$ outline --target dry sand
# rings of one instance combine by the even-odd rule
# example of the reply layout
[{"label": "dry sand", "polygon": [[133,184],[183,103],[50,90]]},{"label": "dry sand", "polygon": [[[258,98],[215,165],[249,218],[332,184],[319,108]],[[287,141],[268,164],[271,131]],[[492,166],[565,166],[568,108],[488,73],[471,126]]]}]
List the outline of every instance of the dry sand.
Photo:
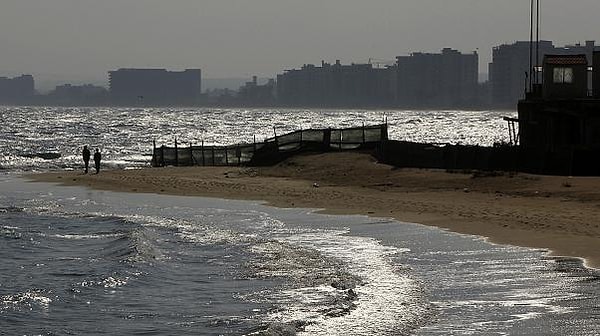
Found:
[{"label": "dry sand", "polygon": [[343,214],[362,214],[381,217],[391,217],[401,221],[432,225],[458,232],[489,237],[493,242],[553,250],[554,255],[583,257],[588,266],[600,268],[600,178],[542,176],[523,174],[464,173],[449,173],[441,170],[401,169],[378,163],[368,154],[346,152],[297,156],[273,167],[249,168],[215,167],[178,167],[104,171],[97,175],[84,175],[78,172],[56,172],[28,176],[31,180],[83,186],[116,191],[141,192],[251,200],[262,200],[279,207],[323,208],[326,213]]}]

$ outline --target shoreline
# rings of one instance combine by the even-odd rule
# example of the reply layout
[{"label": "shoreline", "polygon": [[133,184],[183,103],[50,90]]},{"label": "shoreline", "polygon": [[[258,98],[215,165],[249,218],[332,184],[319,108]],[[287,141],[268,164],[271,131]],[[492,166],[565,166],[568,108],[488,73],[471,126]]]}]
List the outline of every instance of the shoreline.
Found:
[{"label": "shoreline", "polygon": [[135,192],[259,201],[271,206],[286,208],[310,208],[328,214],[363,215],[390,218],[400,221],[439,227],[453,232],[482,236],[492,243],[513,245],[548,250],[550,256],[582,258],[586,267],[600,268],[600,219],[600,177],[567,177],[485,172],[465,172],[449,173],[441,170],[401,169],[378,163],[369,154],[352,152],[337,152],[323,154],[299,155],[272,167],[176,167],[102,171],[99,175],[70,171],[65,171],[24,175],[26,179],[35,182],[47,182],[121,192]]}]

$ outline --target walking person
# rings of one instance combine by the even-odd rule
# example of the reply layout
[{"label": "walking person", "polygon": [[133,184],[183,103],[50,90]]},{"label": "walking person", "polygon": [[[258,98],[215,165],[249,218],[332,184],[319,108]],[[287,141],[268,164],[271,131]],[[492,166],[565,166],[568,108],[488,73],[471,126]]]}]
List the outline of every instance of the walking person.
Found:
[{"label": "walking person", "polygon": [[96,172],[96,174],[98,174],[100,170],[101,154],[98,149],[97,148],[94,154],[94,160]]},{"label": "walking person", "polygon": [[85,170],[85,174],[87,174],[88,173],[90,157],[91,155],[90,151],[87,146],[86,144],[83,148],[82,154],[84,163]]}]

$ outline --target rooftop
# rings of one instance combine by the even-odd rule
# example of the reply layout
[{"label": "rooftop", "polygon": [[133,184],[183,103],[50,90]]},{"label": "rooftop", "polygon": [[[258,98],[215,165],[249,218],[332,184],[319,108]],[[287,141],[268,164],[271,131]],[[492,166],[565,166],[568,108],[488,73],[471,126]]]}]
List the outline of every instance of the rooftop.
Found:
[{"label": "rooftop", "polygon": [[578,55],[547,55],[544,59],[544,64],[561,65],[586,65],[588,64],[586,55],[582,54]]}]

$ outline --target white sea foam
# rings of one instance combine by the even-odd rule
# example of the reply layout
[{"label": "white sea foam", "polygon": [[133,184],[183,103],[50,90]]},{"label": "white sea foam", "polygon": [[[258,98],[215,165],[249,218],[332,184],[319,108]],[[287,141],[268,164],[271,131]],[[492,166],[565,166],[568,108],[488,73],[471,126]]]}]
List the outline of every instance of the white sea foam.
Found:
[{"label": "white sea foam", "polygon": [[[424,302],[420,284],[408,275],[398,271],[390,258],[398,253],[402,253],[401,249],[383,246],[376,239],[348,236],[344,231],[331,231],[326,232],[299,234],[280,239],[298,249],[310,249],[319,252],[323,257],[337,260],[344,266],[344,271],[361,280],[350,292],[347,288],[338,289],[329,284],[322,284],[284,290],[275,295],[281,304],[280,310],[271,314],[269,320],[289,325],[302,321],[303,335],[351,335],[402,334],[411,330],[427,315],[428,305]],[[337,300],[336,305],[330,305],[329,310],[323,310],[323,304],[331,302]]]},{"label": "white sea foam", "polygon": [[123,235],[125,234],[117,233],[110,234],[106,233],[108,234],[53,234],[48,236],[50,237],[74,240],[95,239],[117,238],[125,236]]},{"label": "white sea foam", "polygon": [[2,307],[0,307],[0,311],[8,309],[20,309],[21,306],[26,306],[33,309],[33,306],[37,306],[43,309],[48,309],[50,304],[52,303],[52,299],[48,296],[40,291],[36,290],[29,291],[12,295],[5,295],[0,297],[0,302],[2,303]]}]

